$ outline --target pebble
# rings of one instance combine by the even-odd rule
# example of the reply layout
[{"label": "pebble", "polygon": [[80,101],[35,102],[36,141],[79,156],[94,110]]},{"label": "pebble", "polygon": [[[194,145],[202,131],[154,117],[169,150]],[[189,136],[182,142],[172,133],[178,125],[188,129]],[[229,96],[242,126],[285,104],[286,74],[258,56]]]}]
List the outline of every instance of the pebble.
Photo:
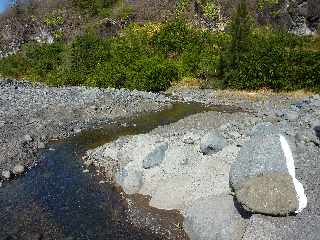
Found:
[{"label": "pebble", "polygon": [[85,161],[84,164],[86,167],[92,166],[94,163],[94,161],[90,159],[89,159]]},{"label": "pebble", "polygon": [[74,128],[73,130],[74,134],[75,132],[76,134],[81,132],[81,129],[79,128]]},{"label": "pebble", "polygon": [[44,149],[45,148],[45,144],[43,142],[39,142],[38,145],[38,149]]},{"label": "pebble", "polygon": [[4,180],[9,180],[11,177],[11,172],[8,170],[3,170],[1,175]]},{"label": "pebble", "polygon": [[32,137],[28,134],[24,136],[24,140],[25,142],[29,142],[33,141]]},{"label": "pebble", "polygon": [[16,176],[17,175],[23,174],[25,171],[25,167],[23,165],[19,164],[18,163],[15,167],[14,165],[13,172]]}]

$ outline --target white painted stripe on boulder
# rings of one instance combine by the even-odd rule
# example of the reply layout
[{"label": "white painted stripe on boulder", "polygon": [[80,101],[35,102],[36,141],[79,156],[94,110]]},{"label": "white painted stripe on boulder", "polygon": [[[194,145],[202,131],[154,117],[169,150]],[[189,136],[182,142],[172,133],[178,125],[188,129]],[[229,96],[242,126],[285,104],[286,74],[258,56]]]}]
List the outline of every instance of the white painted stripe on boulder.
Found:
[{"label": "white painted stripe on boulder", "polygon": [[295,168],[293,156],[291,149],[286,139],[283,135],[280,134],[280,140],[282,149],[284,153],[286,159],[286,163],[288,171],[293,180],[293,182],[295,189],[299,205],[297,210],[294,212],[298,213],[302,212],[303,209],[306,208],[307,204],[307,198],[304,191],[303,185],[296,179],[295,174]]}]

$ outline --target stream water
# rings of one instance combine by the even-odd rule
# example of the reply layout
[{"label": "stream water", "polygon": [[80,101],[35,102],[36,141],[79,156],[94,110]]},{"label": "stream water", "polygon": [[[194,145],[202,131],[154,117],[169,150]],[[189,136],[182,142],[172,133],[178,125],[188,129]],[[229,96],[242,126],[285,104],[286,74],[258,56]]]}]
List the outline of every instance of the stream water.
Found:
[{"label": "stream water", "polygon": [[118,121],[112,124],[85,131],[78,135],[58,142],[52,142],[40,154],[38,165],[29,171],[25,175],[5,184],[0,190],[0,240],[19,239],[33,240],[48,239],[84,240],[117,239],[162,239],[160,237],[148,232],[135,229],[126,221],[125,206],[118,192],[114,191],[112,185],[107,183],[101,184],[101,179],[92,170],[88,173],[83,172],[83,168],[80,156],[84,151],[115,139],[124,135],[145,133],[160,125],[169,124],[192,114],[208,111],[222,111],[233,112],[238,110],[223,106],[215,106],[207,107],[203,105],[194,103],[176,103],[172,108],[153,113],[147,113],[128,119]]}]

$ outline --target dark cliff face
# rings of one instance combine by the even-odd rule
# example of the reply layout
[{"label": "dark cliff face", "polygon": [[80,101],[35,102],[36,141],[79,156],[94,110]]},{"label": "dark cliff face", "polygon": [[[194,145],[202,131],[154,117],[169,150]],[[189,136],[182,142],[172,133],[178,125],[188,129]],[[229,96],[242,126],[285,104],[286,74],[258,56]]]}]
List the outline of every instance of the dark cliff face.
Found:
[{"label": "dark cliff face", "polygon": [[261,0],[260,5],[258,4],[256,14],[257,12],[257,19],[259,23],[271,23],[276,26],[286,29],[300,35],[308,35],[316,32],[319,24],[320,16],[320,0],[310,0],[304,1],[298,0],[290,1],[286,0],[274,1],[270,2]]},{"label": "dark cliff face", "polygon": [[[120,29],[129,22],[162,21],[174,18],[175,16],[183,14],[193,24],[199,26],[217,30],[223,30],[227,23],[228,23],[239,0],[218,0],[214,2],[206,0],[118,0],[130,7],[131,11],[124,18],[123,16],[114,18],[112,16],[107,18],[99,16],[88,17],[71,6],[72,0],[46,1],[33,0],[35,4],[31,7],[15,8],[8,11],[0,17],[0,58],[18,50],[23,43],[31,41],[46,42],[50,42],[58,40],[68,41],[74,37],[82,33],[88,24],[95,26],[99,34],[103,36],[114,35]],[[293,32],[297,34],[306,35],[314,33],[319,30],[320,14],[320,0],[248,0],[249,9],[259,24],[271,24],[276,27]],[[179,9],[182,1],[187,3],[183,10]]]}]

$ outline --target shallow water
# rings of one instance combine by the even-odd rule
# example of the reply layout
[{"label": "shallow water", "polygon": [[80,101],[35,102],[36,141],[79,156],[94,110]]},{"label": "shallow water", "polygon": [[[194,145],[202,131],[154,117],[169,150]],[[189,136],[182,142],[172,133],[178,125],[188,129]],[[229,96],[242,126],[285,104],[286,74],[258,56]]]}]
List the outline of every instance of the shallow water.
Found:
[{"label": "shallow water", "polygon": [[192,114],[208,111],[224,111],[231,112],[239,110],[224,106],[214,106],[208,107],[195,103],[177,103],[170,109],[154,113],[147,113],[94,129],[85,131],[77,136],[58,142],[52,142],[40,155],[39,164],[28,172],[24,176],[4,185],[0,190],[0,239],[31,239],[35,240],[42,239],[96,239],[162,239],[159,236],[133,228],[126,220],[126,206],[119,193],[113,190],[113,186],[106,183],[100,184],[100,179],[94,172],[84,173],[81,161],[79,157],[84,151],[115,139],[124,135],[145,133],[160,125],[169,124]]}]

